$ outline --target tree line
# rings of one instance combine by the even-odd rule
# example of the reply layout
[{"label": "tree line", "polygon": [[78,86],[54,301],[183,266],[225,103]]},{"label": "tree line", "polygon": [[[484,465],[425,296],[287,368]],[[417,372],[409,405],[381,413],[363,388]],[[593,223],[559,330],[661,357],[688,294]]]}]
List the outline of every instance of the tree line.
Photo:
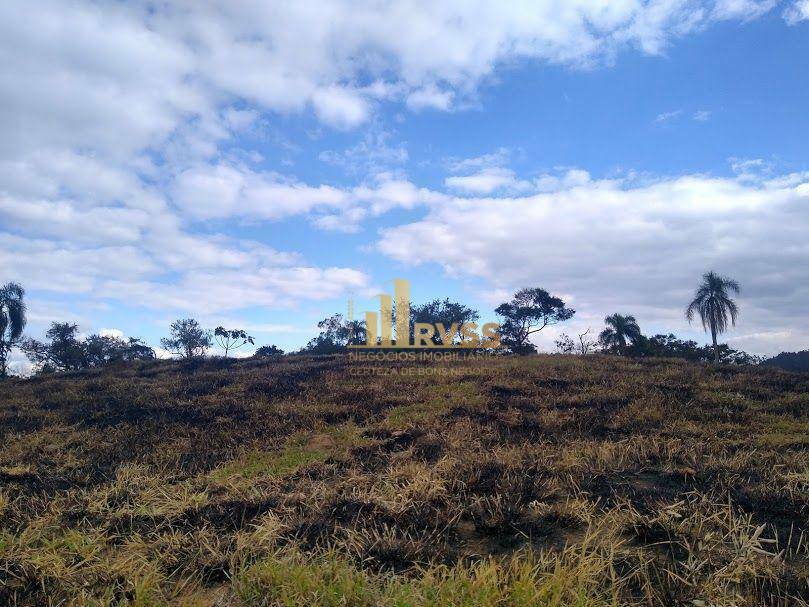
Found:
[{"label": "tree line", "polygon": [[[684,314],[691,323],[697,316],[712,339],[711,346],[701,346],[695,342],[681,340],[671,334],[644,337],[633,315],[616,313],[605,317],[605,327],[597,336],[589,329],[573,338],[563,332],[556,341],[557,350],[563,353],[585,355],[597,352],[634,357],[658,356],[683,358],[689,360],[752,364],[759,362],[757,358],[718,342],[718,337],[737,321],[739,310],[731,295],[740,293],[738,282],[709,271],[704,276]],[[25,337],[26,311],[23,288],[14,282],[0,287],[0,376],[6,376],[8,355],[13,347],[18,347],[40,373],[96,368],[114,363],[157,358],[155,350],[139,339],[96,334],[81,336],[75,323],[53,322],[46,333],[46,341]],[[525,288],[516,292],[512,298],[493,309],[500,319],[502,352],[518,355],[534,354],[537,350],[530,338],[546,328],[574,318],[575,311],[560,298],[541,288]],[[242,329],[205,329],[194,318],[184,318],[171,323],[169,335],[159,341],[162,349],[178,358],[190,359],[207,355],[216,342],[226,357],[233,353],[255,345],[255,338]],[[316,355],[344,352],[350,345],[365,344],[367,333],[364,321],[348,320],[338,313],[318,322],[319,334],[296,353]],[[417,323],[441,324],[447,328],[478,321],[480,314],[466,305],[446,299],[436,299],[410,308],[410,338]],[[454,332],[431,337],[435,346],[457,345],[464,339],[459,329]],[[264,345],[255,350],[254,357],[280,357],[285,352],[274,345]]]}]

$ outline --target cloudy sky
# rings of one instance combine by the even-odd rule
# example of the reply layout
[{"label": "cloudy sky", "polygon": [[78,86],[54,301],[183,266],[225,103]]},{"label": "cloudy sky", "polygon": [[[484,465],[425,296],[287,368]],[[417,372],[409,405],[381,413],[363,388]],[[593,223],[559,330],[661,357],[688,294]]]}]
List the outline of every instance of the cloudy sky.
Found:
[{"label": "cloudy sky", "polygon": [[[578,313],[567,329],[599,328],[608,312],[634,313],[646,333],[670,332],[705,340],[681,314],[702,272],[709,269],[733,276],[743,285],[740,325],[728,336],[731,344],[761,354],[809,347],[809,122],[809,0],[587,0],[512,2],[339,1],[285,2],[61,2],[5,0],[0,8],[0,281],[19,280],[28,290],[31,335],[40,336],[51,320],[78,321],[83,331],[115,330],[156,344],[174,318],[193,315],[208,325],[244,326],[262,343],[298,348],[314,334],[316,321],[356,300],[358,310],[374,307],[373,294],[391,290],[393,278],[410,278],[415,301],[447,296],[470,303],[491,318],[493,307],[520,286],[540,286],[566,298]],[[548,350],[555,333],[548,331],[537,342]]]}]

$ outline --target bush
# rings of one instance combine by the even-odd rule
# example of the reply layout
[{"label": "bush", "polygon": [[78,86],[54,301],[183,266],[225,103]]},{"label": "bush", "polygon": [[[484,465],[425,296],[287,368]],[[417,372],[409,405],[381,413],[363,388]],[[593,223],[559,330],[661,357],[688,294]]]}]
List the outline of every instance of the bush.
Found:
[{"label": "bush", "polygon": [[256,358],[273,357],[283,356],[284,352],[283,350],[274,345],[265,345],[258,348],[255,352],[253,356]]}]

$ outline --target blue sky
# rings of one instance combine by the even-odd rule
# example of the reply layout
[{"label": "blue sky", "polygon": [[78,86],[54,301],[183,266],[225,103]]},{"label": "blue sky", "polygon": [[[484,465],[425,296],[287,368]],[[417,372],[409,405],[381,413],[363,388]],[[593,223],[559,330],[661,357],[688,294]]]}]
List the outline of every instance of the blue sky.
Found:
[{"label": "blue sky", "polygon": [[51,320],[75,320],[85,332],[105,330],[143,337],[155,346],[175,317],[195,316],[208,326],[244,326],[262,343],[297,349],[316,333],[315,322],[355,300],[358,310],[374,307],[373,294],[391,289],[394,277],[410,278],[415,302],[449,296],[478,308],[485,317],[517,288],[538,285],[563,296],[578,312],[568,327],[542,332],[536,343],[549,351],[559,331],[599,330],[606,313],[634,313],[646,333],[672,332],[704,341],[699,327],[690,327],[681,313],[702,272],[712,268],[742,282],[740,325],[727,336],[731,344],[761,354],[808,347],[809,248],[805,236],[809,223],[809,2],[700,1],[524,3],[351,3],[334,0],[290,6],[286,3],[222,4],[175,3],[157,8],[136,2],[4,3],[0,10],[0,256],[4,280],[17,280],[28,289],[31,335],[40,336]]}]

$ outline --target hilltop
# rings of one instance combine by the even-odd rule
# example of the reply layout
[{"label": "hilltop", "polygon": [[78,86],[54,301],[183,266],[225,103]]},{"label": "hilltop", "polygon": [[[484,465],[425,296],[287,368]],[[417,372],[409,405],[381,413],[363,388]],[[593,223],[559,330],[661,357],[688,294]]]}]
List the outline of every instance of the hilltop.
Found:
[{"label": "hilltop", "polygon": [[697,365],[674,360],[557,356],[503,357],[424,364],[386,363],[378,374],[362,373],[344,355],[241,360],[139,361],[118,367],[0,382],[0,604],[7,605],[511,605],[806,605],[809,598],[809,375],[765,368]]}]

